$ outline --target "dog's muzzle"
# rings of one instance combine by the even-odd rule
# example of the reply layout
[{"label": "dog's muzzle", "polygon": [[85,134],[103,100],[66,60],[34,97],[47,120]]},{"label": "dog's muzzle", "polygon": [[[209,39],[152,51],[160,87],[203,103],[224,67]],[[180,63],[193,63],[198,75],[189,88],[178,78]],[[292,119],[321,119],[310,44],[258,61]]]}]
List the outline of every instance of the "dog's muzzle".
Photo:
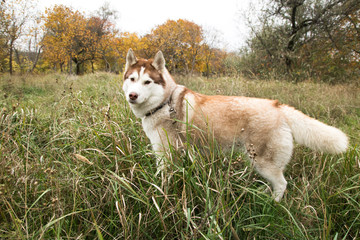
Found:
[{"label": "dog's muzzle", "polygon": [[138,94],[134,92],[130,92],[132,93],[129,93],[129,102],[132,103],[136,103],[136,101],[138,98]]}]

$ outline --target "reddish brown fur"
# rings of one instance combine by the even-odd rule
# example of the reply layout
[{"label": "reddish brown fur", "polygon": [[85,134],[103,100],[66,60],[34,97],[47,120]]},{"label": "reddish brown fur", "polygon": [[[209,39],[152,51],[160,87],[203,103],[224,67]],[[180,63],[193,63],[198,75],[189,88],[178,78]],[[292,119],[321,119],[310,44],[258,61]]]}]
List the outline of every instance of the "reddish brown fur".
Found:
[{"label": "reddish brown fur", "polygon": [[127,79],[131,74],[131,73],[135,71],[140,72],[141,68],[144,67],[145,69],[145,71],[154,82],[154,83],[159,84],[163,86],[165,86],[165,81],[161,73],[160,72],[156,70],[152,64],[153,63],[153,59],[145,60],[147,59],[138,59],[136,63],[129,67],[129,68],[125,74],[125,79]]},{"label": "reddish brown fur", "polygon": [[[203,132],[193,132],[202,135],[206,133],[211,135],[206,137],[215,138],[223,147],[230,147],[234,144],[242,144],[246,143],[256,149],[256,154],[261,157],[266,149],[266,145],[273,129],[275,129],[279,126],[280,112],[278,111],[279,105],[275,101],[269,100],[262,100],[253,98],[222,96],[209,96],[201,94],[185,89],[179,96],[179,100],[183,98],[183,94],[186,99],[186,93],[195,96],[193,104],[188,108],[192,108],[194,114],[191,114],[192,118],[187,120],[192,124],[203,130]],[[258,115],[259,111],[267,112],[267,115]],[[182,99],[182,105],[177,107],[177,109],[187,103]],[[177,115],[180,119],[185,115]],[[259,132],[259,125],[262,127]],[[199,136],[194,137],[199,139]]]},{"label": "reddish brown fur", "polygon": [[184,111],[183,112],[185,102],[184,101],[184,96],[188,93],[193,92],[189,89],[185,88],[184,89],[179,95],[178,99],[181,99],[181,101],[177,101],[175,108],[177,112],[177,118],[179,119],[183,119],[185,114]]},{"label": "reddish brown fur", "polygon": [[281,104],[278,100],[274,100],[273,102],[273,106],[276,107],[280,107],[281,105]]}]

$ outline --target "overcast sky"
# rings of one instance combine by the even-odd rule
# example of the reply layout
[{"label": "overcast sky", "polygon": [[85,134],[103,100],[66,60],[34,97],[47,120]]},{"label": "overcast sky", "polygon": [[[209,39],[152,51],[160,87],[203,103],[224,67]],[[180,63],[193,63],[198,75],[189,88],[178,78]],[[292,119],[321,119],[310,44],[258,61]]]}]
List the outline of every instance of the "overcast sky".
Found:
[{"label": "overcast sky", "polygon": [[[168,0],[107,0],[111,7],[118,12],[119,17],[116,23],[116,27],[122,31],[135,32],[142,35],[150,32],[152,28],[163,23],[168,19],[175,20],[180,18],[192,21],[206,29],[210,28],[219,31],[222,35],[223,47],[229,50],[236,50],[243,45],[248,35],[245,25],[241,19],[241,11],[248,9],[250,0],[178,0],[174,1]],[[91,0],[64,0],[60,1],[52,0],[38,0],[40,4],[40,10],[44,10],[47,7],[51,7],[57,4],[62,4],[87,13],[92,13],[101,7],[106,2],[101,0],[97,1]]]}]

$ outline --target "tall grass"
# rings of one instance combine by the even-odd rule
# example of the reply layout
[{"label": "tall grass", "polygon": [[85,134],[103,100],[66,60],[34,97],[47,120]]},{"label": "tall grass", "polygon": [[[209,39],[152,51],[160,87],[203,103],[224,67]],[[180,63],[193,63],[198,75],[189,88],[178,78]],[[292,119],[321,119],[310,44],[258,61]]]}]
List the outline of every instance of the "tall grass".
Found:
[{"label": "tall grass", "polygon": [[267,184],[251,167],[240,152],[225,153],[215,146],[205,152],[192,145],[183,152],[173,151],[168,161],[169,168],[164,178],[156,174],[156,166],[149,142],[142,130],[140,121],[134,117],[124,99],[119,76],[103,73],[79,77],[63,75],[32,76],[28,78],[1,76],[0,92],[0,238],[7,239],[235,239],[352,239],[359,238],[360,220],[360,164],[359,133],[360,101],[357,87],[346,85],[330,86],[325,84],[305,83],[295,84],[273,81],[248,81],[244,79],[221,78],[206,80],[202,78],[182,78],[177,81],[197,91],[209,94],[243,95],[278,99],[283,103],[289,104],[318,119],[341,128],[350,136],[351,146],[345,154],[335,156],[316,153],[306,148],[297,147],[285,174],[289,184],[282,203],[275,203],[264,191]]}]

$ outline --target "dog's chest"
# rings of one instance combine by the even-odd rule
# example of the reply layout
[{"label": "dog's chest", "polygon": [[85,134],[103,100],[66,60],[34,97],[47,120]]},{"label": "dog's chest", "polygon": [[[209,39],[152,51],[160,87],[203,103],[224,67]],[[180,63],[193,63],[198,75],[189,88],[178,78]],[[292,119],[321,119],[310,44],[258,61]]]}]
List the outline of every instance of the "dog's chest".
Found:
[{"label": "dog's chest", "polygon": [[159,127],[159,119],[157,118],[150,117],[146,117],[142,119],[142,125],[143,129],[147,136],[151,140],[153,136],[157,134],[157,130],[156,129],[158,125]]},{"label": "dog's chest", "polygon": [[142,119],[142,123],[143,129],[147,136],[151,141],[152,142],[160,136],[158,135],[163,133],[161,132],[171,133],[175,131],[172,127],[170,115],[169,111],[167,106],[166,106],[154,115],[152,116],[146,117]]}]

